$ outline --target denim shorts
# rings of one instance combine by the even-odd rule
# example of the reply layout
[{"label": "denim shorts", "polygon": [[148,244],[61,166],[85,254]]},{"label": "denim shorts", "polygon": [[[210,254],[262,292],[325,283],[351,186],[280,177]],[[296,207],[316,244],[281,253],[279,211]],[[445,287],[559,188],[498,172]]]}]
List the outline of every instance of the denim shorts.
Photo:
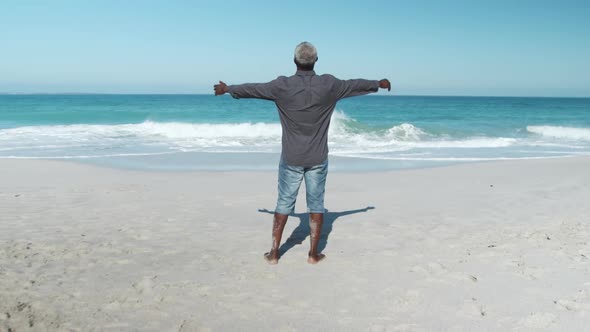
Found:
[{"label": "denim shorts", "polygon": [[328,169],[328,160],[321,164],[309,167],[295,166],[288,165],[281,160],[279,165],[278,186],[278,198],[275,212],[287,215],[293,212],[298,193],[302,180],[305,180],[307,211],[310,213],[325,213],[324,200],[325,186]]}]

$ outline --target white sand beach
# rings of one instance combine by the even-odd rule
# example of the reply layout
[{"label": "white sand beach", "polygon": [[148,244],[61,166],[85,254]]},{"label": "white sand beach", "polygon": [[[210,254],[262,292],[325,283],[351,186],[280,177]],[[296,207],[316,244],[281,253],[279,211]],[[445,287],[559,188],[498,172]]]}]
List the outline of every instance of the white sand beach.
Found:
[{"label": "white sand beach", "polygon": [[283,237],[283,254],[277,266],[267,265],[262,254],[270,248],[271,215],[276,199],[276,172],[152,172],[109,169],[80,164],[42,160],[0,160],[0,331],[435,331],[585,331],[590,325],[590,158],[565,158],[456,165],[444,168],[368,173],[331,173],[328,178],[326,200],[327,212],[321,247],[328,258],[317,265],[306,264],[309,241],[304,195],[301,189],[295,215],[289,218]]}]

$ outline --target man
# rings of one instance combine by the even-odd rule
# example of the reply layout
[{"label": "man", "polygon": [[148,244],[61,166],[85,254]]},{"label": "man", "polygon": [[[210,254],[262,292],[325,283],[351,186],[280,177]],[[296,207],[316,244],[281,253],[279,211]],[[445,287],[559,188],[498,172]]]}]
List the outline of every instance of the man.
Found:
[{"label": "man", "polygon": [[296,75],[288,77],[282,76],[268,83],[253,83],[227,86],[224,82],[214,85],[215,95],[222,95],[228,92],[235,98],[256,98],[274,101],[278,109],[282,128],[282,152],[279,166],[278,187],[278,199],[273,221],[271,250],[263,256],[269,264],[278,264],[279,248],[283,231],[289,215],[293,212],[300,184],[305,179],[307,205],[310,216],[310,250],[308,254],[308,263],[315,264],[326,257],[317,251],[323,222],[325,182],[328,171],[328,154],[327,137],[331,116],[338,100],[343,98],[377,92],[379,88],[391,90],[390,83],[387,79],[378,80],[340,80],[331,75],[315,75],[314,66],[318,59],[316,48],[308,42],[301,42],[295,49],[294,60],[297,67]]}]

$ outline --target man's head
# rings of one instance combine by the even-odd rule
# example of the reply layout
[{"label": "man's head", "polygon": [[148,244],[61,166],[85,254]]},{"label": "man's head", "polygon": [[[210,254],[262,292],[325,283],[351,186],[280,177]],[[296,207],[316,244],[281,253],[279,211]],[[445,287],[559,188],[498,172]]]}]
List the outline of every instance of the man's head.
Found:
[{"label": "man's head", "polygon": [[302,70],[313,70],[315,64],[318,59],[317,52],[316,48],[312,44],[308,42],[299,43],[295,49],[294,56],[294,60],[298,68]]}]

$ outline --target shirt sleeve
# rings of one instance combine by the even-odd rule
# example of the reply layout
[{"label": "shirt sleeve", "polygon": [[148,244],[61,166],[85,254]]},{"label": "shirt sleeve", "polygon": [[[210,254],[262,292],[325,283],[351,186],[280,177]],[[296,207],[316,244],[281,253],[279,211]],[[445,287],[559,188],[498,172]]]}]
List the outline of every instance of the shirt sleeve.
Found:
[{"label": "shirt sleeve", "polygon": [[232,85],[228,86],[228,91],[232,97],[237,99],[242,98],[253,98],[269,100],[276,100],[275,92],[276,80],[266,83],[249,83],[237,85]]},{"label": "shirt sleeve", "polygon": [[377,92],[379,88],[379,81],[375,80],[355,79],[349,80],[338,80],[337,89],[337,98],[340,99],[355,96],[364,95],[370,93]]}]

